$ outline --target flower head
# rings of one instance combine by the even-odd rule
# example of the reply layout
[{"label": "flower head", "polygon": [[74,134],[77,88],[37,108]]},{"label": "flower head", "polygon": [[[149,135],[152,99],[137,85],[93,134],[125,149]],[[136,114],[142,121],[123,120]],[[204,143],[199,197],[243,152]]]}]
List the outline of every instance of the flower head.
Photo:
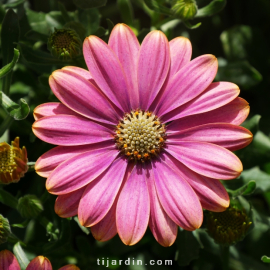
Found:
[{"label": "flower head", "polygon": [[63,59],[69,59],[74,57],[81,53],[81,41],[79,37],[75,31],[71,29],[55,29],[55,30],[51,35],[49,38],[48,43],[48,48],[51,52],[53,56]]},{"label": "flower head", "polygon": [[246,101],[238,97],[239,89],[235,84],[227,82],[212,82],[217,72],[217,59],[212,55],[204,55],[191,60],[191,42],[182,36],[169,41],[161,31],[152,31],[145,38],[141,45],[130,28],[123,24],[117,24],[112,32],[108,44],[95,36],[86,37],[83,46],[83,52],[89,71],[76,67],[65,67],[52,73],[49,82],[52,90],[61,103],[48,103],[38,106],[34,111],[35,122],[32,127],[35,135],[46,142],[59,145],[40,157],[35,167],[38,174],[47,178],[46,187],[50,193],[58,195],[55,205],[55,212],[62,217],[69,217],[77,215],[82,226],[90,227],[93,235],[97,240],[106,241],[118,233],[122,241],[128,245],[134,245],[143,237],[148,225],[157,241],[164,246],[171,246],[176,238],[178,226],[191,231],[200,227],[203,219],[202,208],[217,212],[225,210],[229,205],[229,198],[225,189],[218,179],[228,180],[238,177],[243,169],[239,159],[231,152],[246,146],[252,141],[252,134],[244,128],[239,126],[246,118],[249,112],[249,107]]},{"label": "flower head", "polygon": [[[7,270],[19,270],[21,269],[18,262],[16,258],[11,252],[7,250],[2,250],[4,251],[0,251],[0,269]],[[49,259],[43,256],[37,256],[30,262],[26,268],[26,270],[51,270],[53,269],[51,263]],[[58,270],[80,270],[77,266],[73,265],[67,265],[62,267]]]},{"label": "flower head", "polygon": [[25,147],[20,148],[19,145],[19,137],[16,137],[14,141],[12,141],[11,145],[7,144],[6,142],[0,143],[0,160],[1,164],[0,171],[0,183],[3,184],[15,183],[19,181],[21,177],[23,177],[25,173],[26,173],[28,169],[27,162],[27,152]]},{"label": "flower head", "polygon": [[197,12],[197,5],[195,0],[174,0],[173,2],[172,9],[173,13],[177,16],[184,20],[188,20],[193,19]]},{"label": "flower head", "polygon": [[246,235],[250,226],[252,223],[250,219],[244,210],[237,209],[236,207],[230,207],[223,212],[219,213],[209,212],[207,216],[207,231],[211,237],[215,240],[216,243],[227,246],[235,244],[243,239]]}]

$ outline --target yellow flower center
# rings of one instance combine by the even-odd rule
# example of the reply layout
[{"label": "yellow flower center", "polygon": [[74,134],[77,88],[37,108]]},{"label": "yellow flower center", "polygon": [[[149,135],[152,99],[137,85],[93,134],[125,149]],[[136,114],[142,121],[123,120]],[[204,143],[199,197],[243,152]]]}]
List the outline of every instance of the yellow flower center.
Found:
[{"label": "yellow flower center", "polygon": [[126,114],[122,120],[118,124],[116,129],[116,133],[115,137],[116,143],[120,151],[124,154],[131,160],[139,160],[143,162],[152,158],[158,155],[162,149],[166,140],[165,127],[155,115],[150,112],[146,112],[141,110],[136,110]]}]

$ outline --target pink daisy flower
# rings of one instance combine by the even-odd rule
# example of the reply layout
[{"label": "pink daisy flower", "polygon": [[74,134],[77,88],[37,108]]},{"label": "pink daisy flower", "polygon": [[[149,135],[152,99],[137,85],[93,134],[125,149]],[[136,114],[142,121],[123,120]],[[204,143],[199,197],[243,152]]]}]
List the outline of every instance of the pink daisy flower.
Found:
[{"label": "pink daisy flower", "polygon": [[133,245],[141,239],[149,226],[156,240],[163,246],[171,246],[176,239],[178,226],[190,231],[200,228],[203,218],[202,208],[214,211],[224,211],[229,205],[229,198],[225,189],[218,179],[228,180],[238,177],[242,170],[241,160],[231,152],[244,147],[252,141],[252,134],[246,129],[239,126],[246,118],[249,112],[249,107],[246,101],[238,97],[239,89],[235,84],[227,82],[212,82],[215,77],[218,66],[217,59],[212,55],[204,55],[191,60],[191,42],[182,36],[169,41],[161,31],[152,31],[145,38],[141,45],[130,28],[123,24],[117,24],[112,32],[108,44],[94,35],[85,39],[83,46],[84,57],[89,70],[69,66],[52,73],[49,82],[52,90],[61,103],[48,103],[38,106],[34,111],[35,121],[33,131],[41,140],[58,146],[41,156],[36,163],[36,172],[47,179],[46,186],[49,192],[58,196],[55,205],[55,212],[62,217],[69,217],[77,215],[82,226],[90,227],[93,235],[97,240],[107,241],[117,234],[126,245]]}]

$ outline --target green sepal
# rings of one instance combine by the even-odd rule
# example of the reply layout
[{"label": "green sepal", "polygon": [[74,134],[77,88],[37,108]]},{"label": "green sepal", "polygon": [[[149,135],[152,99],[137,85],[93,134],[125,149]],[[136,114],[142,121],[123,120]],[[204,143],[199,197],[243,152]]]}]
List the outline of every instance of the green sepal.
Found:
[{"label": "green sepal", "polygon": [[3,67],[0,71],[0,78],[2,78],[7,75],[10,71],[12,71],[17,62],[19,58],[20,53],[18,52],[20,51],[14,48],[14,54],[12,62],[11,62]]},{"label": "green sepal", "polygon": [[133,23],[134,18],[132,6],[130,0],[117,0],[117,5],[121,15],[123,22],[131,26]]},{"label": "green sepal", "polygon": [[206,6],[202,8],[198,9],[198,11],[195,17],[197,18],[200,17],[211,16],[221,11],[226,5],[226,0],[213,0],[211,3]]},{"label": "green sepal", "polygon": [[190,25],[192,24],[188,21],[183,21],[183,22],[187,28],[191,29],[195,29],[199,27],[201,24],[201,22],[198,23],[194,25]]},{"label": "green sepal", "polygon": [[233,190],[227,189],[227,192],[231,195],[233,199],[239,196],[243,196],[252,194],[255,191],[256,187],[256,182],[253,180],[249,181],[249,182],[238,189],[237,190]]},{"label": "green sepal", "polygon": [[173,5],[172,7],[172,11],[175,15],[177,17],[185,21],[187,21],[191,19],[193,19],[197,12],[197,5],[195,1],[196,0],[175,0]]},{"label": "green sepal", "polygon": [[268,257],[265,255],[263,256],[262,256],[261,260],[265,263],[270,263],[270,257]]},{"label": "green sepal", "polygon": [[20,104],[18,104],[14,102],[6,95],[1,91],[0,92],[0,97],[2,104],[3,107],[8,114],[16,120],[21,120],[25,119],[28,115],[30,111],[30,109],[27,103],[24,99],[21,98],[20,100]]},{"label": "green sepal", "polygon": [[0,202],[14,209],[16,209],[18,204],[18,200],[12,195],[8,192],[2,189],[0,189]]},{"label": "green sepal", "polygon": [[160,0],[144,0],[145,3],[148,8],[155,11],[156,12],[164,14],[170,16],[174,15],[173,14],[171,10],[172,9],[166,8],[168,7],[163,6]]}]

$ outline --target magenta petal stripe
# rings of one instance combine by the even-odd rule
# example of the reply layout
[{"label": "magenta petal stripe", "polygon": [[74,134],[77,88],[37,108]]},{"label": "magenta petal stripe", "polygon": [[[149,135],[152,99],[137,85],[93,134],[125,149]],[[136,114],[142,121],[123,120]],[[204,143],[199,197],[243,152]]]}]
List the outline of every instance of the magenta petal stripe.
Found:
[{"label": "magenta petal stripe", "polygon": [[185,165],[192,170],[198,173],[207,177],[225,180],[233,179],[238,177],[241,173],[243,169],[242,163],[237,156],[228,150],[224,148],[214,144],[203,142],[199,142],[185,141],[180,143],[179,141],[177,145],[167,144],[165,150],[168,152],[174,157]]},{"label": "magenta petal stripe", "polygon": [[229,206],[230,200],[227,192],[224,187],[218,180],[202,176],[192,171],[180,162],[178,161],[169,154],[164,152],[164,157],[168,166],[172,168],[176,172],[180,175],[180,177],[186,180],[193,189],[197,195],[200,201],[203,208],[211,211],[220,212],[225,210]]},{"label": "magenta petal stripe", "polygon": [[55,209],[56,214],[63,218],[66,218],[74,216],[78,214],[78,209],[79,203],[85,189],[85,187],[84,187],[72,192],[58,196],[55,202],[54,211]]},{"label": "magenta petal stripe", "polygon": [[102,40],[95,36],[90,36],[86,38],[83,44],[83,51],[85,60],[89,70],[94,79],[96,83],[103,92],[108,98],[110,100],[124,112],[128,112],[130,110],[130,106],[128,92],[128,87],[126,81],[125,75],[122,67],[117,57],[110,47]]},{"label": "magenta petal stripe", "polygon": [[113,162],[109,168],[95,180],[88,184],[79,204],[78,217],[81,224],[86,227],[90,227],[98,223],[107,213],[111,207],[121,186],[126,170],[128,162],[124,157],[120,157],[113,161]]},{"label": "magenta petal stripe", "polygon": [[116,212],[117,200],[116,198],[113,205],[103,219],[98,223],[90,228],[92,234],[95,239],[102,242],[107,241],[114,237],[117,233],[116,220]]},{"label": "magenta petal stripe", "polygon": [[144,110],[148,110],[151,104],[157,95],[163,84],[167,76],[169,70],[170,64],[170,57],[169,44],[166,36],[160,31],[151,31],[145,38],[142,43],[139,55],[138,66],[138,83],[140,99],[140,109]]},{"label": "magenta petal stripe", "polygon": [[100,124],[93,122],[86,118],[80,116],[62,115],[55,115],[53,116],[44,117],[34,122],[32,128],[35,135],[42,140],[48,143],[59,145],[64,145],[68,146],[77,145],[82,145],[100,142],[102,141],[111,140],[113,137],[113,130],[106,127]]},{"label": "magenta petal stripe", "polygon": [[120,237],[123,242],[127,245],[134,245],[142,238],[146,231],[149,219],[150,211],[150,203],[148,191],[146,181],[145,170],[143,170],[141,163],[137,163],[126,182],[120,194],[119,199],[117,205],[116,214],[116,218],[117,230]]},{"label": "magenta petal stripe", "polygon": [[205,113],[205,112],[214,110],[227,104],[233,100],[239,95],[240,91],[237,85],[227,82],[216,82],[211,84],[204,92],[192,100],[168,113],[162,117],[163,121],[172,121],[172,120],[195,114]]},{"label": "magenta petal stripe", "polygon": [[71,115],[75,115],[78,116],[78,114],[74,111],[70,109],[61,103],[57,102],[51,102],[49,103],[45,103],[38,106],[34,109],[33,113],[35,120],[37,120],[43,117],[61,114]]},{"label": "magenta petal stripe", "polygon": [[224,123],[210,123],[212,124],[207,124],[184,130],[170,134],[168,130],[168,136],[167,143],[177,145],[179,141],[181,144],[185,141],[197,141],[213,143],[228,149],[234,151],[238,150],[250,144],[253,137],[252,133],[248,130],[242,127],[230,124]]},{"label": "magenta petal stripe", "polygon": [[92,84],[88,80],[81,76],[69,70],[57,70],[50,75],[49,83],[52,90],[57,98],[65,105],[79,114],[96,121],[101,122],[108,124],[115,125],[118,123],[119,117],[108,100],[103,93]]},{"label": "magenta petal stripe", "polygon": [[41,176],[47,178],[54,169],[60,164],[70,158],[76,155],[81,153],[96,150],[101,152],[99,153],[104,153],[104,148],[107,149],[115,149],[115,145],[113,140],[109,141],[107,141],[100,143],[92,144],[88,145],[74,146],[57,146],[43,154],[36,162],[35,167],[36,172]]},{"label": "magenta petal stripe", "polygon": [[234,100],[226,105],[212,111],[196,115],[187,116],[174,121],[167,126],[167,130],[169,133],[178,132],[179,130],[183,130],[187,129],[201,125],[213,123],[228,123],[236,125],[242,124],[246,119],[249,113],[250,109],[249,104],[243,99],[238,97]]},{"label": "magenta petal stripe", "polygon": [[117,149],[104,149],[104,153],[100,153],[100,150],[89,151],[81,154],[76,155],[62,163],[52,172],[46,182],[46,187],[49,192],[56,195],[60,195],[72,192],[88,184],[96,178],[107,169],[119,153]]},{"label": "magenta petal stripe", "polygon": [[208,87],[215,77],[217,70],[218,65],[217,60],[213,55],[204,55],[194,59],[183,67],[180,71],[178,71],[170,81],[165,91],[160,100],[160,106],[158,110],[158,115],[161,116],[184,104],[188,102],[192,99],[199,95]]},{"label": "magenta petal stripe", "polygon": [[152,162],[153,166],[154,175],[156,190],[161,204],[163,208],[172,220],[179,226],[186,230],[192,231],[200,227],[202,223],[203,219],[202,207],[197,196],[189,184],[174,171],[162,160],[159,157],[157,160]]},{"label": "magenta petal stripe", "polygon": [[155,238],[162,246],[166,247],[170,246],[175,242],[178,230],[178,226],[171,219],[164,210],[159,200],[156,190],[153,171],[151,163],[147,163],[149,164],[145,164],[145,168],[147,171],[147,175],[146,173],[147,179],[148,188],[150,199],[150,213],[149,226]]},{"label": "magenta petal stripe", "polygon": [[133,31],[127,25],[123,24],[117,24],[113,29],[110,36],[108,44],[116,54],[124,70],[127,80],[129,92],[131,108],[135,109],[139,108],[139,97],[137,75],[137,66],[138,58],[140,47],[140,45]]}]

